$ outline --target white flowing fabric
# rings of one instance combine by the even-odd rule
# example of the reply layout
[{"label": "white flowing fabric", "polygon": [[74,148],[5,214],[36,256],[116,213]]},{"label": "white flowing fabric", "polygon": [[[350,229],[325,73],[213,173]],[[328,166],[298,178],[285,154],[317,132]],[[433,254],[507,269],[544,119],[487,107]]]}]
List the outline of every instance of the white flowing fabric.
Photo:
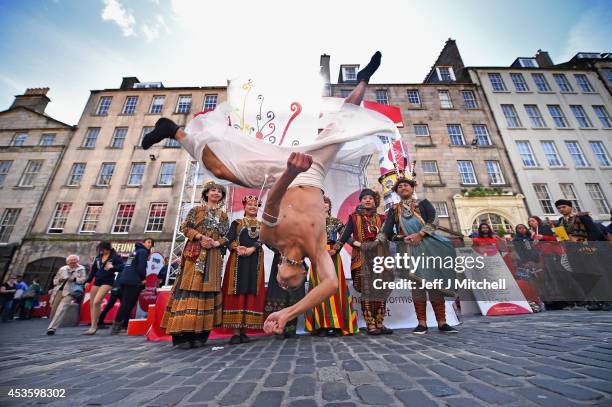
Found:
[{"label": "white flowing fabric", "polygon": [[313,155],[313,166],[307,171],[299,175],[291,186],[308,185],[323,189],[323,181],[332,163],[354,163],[362,157],[376,152],[380,144],[379,135],[399,140],[399,133],[393,122],[383,115],[356,105],[344,103],[342,98],[323,98],[321,114],[317,128],[322,129],[317,136],[309,135],[292,134],[288,140],[299,140],[304,143],[296,146],[281,146],[247,135],[241,130],[229,125],[239,121],[236,111],[229,103],[220,103],[215,110],[196,117],[189,122],[185,129],[186,135],[180,142],[193,158],[201,162],[203,149],[206,145],[226,167],[241,181],[247,186],[254,188],[271,187],[285,170],[288,157],[291,152],[301,152]]}]

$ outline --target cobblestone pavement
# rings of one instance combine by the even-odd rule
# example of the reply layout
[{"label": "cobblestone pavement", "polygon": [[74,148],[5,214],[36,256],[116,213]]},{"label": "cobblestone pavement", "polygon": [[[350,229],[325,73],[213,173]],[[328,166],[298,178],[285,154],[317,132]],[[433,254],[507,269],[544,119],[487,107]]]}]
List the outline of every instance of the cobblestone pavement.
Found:
[{"label": "cobblestone pavement", "polygon": [[[158,406],[180,405],[193,406],[241,405],[270,407],[277,406],[349,406],[358,405],[413,406],[481,406],[494,404],[520,406],[612,405],[612,312],[555,311],[525,316],[499,317],[474,317],[464,320],[458,335],[448,336],[432,330],[425,336],[413,336],[410,330],[398,330],[394,335],[373,337],[362,334],[341,338],[318,338],[303,336],[296,340],[257,339],[248,344],[229,346],[223,341],[212,341],[208,347],[186,351],[175,349],[168,343],[150,343],[139,337],[111,337],[105,329],[92,338],[80,335],[84,328],[61,328],[53,338],[45,336],[46,320],[16,321],[0,325],[0,406],[39,404],[77,406],[83,405]],[[9,399],[5,396],[10,388],[45,388],[66,389],[66,399]],[[212,346],[223,346],[222,350],[213,350]]]}]

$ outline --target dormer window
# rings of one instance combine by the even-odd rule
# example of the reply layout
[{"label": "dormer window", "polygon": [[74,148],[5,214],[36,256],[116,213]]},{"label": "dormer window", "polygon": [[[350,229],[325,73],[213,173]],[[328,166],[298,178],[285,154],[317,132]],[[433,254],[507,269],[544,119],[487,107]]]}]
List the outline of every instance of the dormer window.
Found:
[{"label": "dormer window", "polygon": [[539,67],[535,58],[519,58],[519,62],[521,66],[521,67],[530,68],[535,68]]},{"label": "dormer window", "polygon": [[601,57],[602,56],[598,53],[580,53],[576,56],[581,59],[600,59]]},{"label": "dormer window", "polygon": [[439,81],[444,82],[448,82],[455,81],[455,76],[452,67],[448,66],[447,67],[441,66],[443,67],[436,67],[436,69]]},{"label": "dormer window", "polygon": [[352,65],[354,66],[344,66],[342,67],[343,77],[343,81],[347,82],[348,81],[356,81],[357,79],[357,72],[358,66],[356,65]]}]

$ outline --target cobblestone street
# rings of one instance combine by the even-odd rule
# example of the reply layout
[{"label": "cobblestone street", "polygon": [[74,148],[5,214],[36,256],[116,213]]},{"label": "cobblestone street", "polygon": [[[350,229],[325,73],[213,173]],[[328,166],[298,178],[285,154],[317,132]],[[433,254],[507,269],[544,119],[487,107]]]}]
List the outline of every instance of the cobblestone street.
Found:
[{"label": "cobblestone street", "polygon": [[[0,405],[30,405],[45,403],[51,406],[110,405],[133,406],[203,405],[294,406],[350,406],[354,405],[417,406],[472,406],[497,404],[515,406],[612,405],[612,312],[555,311],[525,316],[501,317],[472,317],[464,320],[458,335],[441,335],[434,329],[422,337],[413,336],[410,330],[398,330],[394,335],[373,337],[362,334],[341,338],[319,338],[303,336],[296,340],[279,341],[272,338],[256,338],[249,344],[229,347],[225,341],[212,341],[204,348],[186,351],[175,349],[168,342],[150,343],[139,337],[111,337],[108,330],[100,331],[92,338],[79,335],[86,328],[61,328],[54,337],[45,336],[46,320],[16,321],[0,325],[0,387],[2,394]],[[31,389],[42,388],[67,389],[64,399],[11,399],[6,396],[11,388]],[[213,350],[213,346],[224,346],[219,350]]]}]

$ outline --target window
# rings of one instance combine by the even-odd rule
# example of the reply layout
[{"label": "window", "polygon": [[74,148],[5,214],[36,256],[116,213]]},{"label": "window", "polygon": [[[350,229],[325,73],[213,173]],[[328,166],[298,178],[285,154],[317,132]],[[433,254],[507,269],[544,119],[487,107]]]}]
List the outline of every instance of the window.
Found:
[{"label": "window", "polygon": [[573,88],[571,86],[569,82],[564,74],[553,74],[553,76],[561,92],[573,92]]},{"label": "window", "polygon": [[494,92],[502,92],[507,90],[501,74],[497,73],[489,73],[488,76],[492,86]]},{"label": "window", "polygon": [[340,89],[339,92],[339,94],[341,98],[345,98],[349,96],[351,92],[351,90],[349,89]]},{"label": "window", "polygon": [[109,186],[114,172],[115,167],[115,163],[103,163],[98,177],[97,184],[99,186]]},{"label": "window", "polygon": [[167,211],[167,203],[152,203],[150,207],[149,213],[145,230],[145,232],[162,232],[165,218]]},{"label": "window", "polygon": [[475,109],[479,106],[478,105],[475,98],[474,92],[470,90],[466,91],[461,91],[462,94],[466,109]]},{"label": "window", "polygon": [[376,90],[376,102],[380,104],[388,105],[389,103],[388,95],[387,90],[381,89],[383,90]]},{"label": "window", "polygon": [[[191,176],[189,181],[189,185],[193,186],[195,180],[195,185],[203,185],[205,180],[205,168],[202,164],[198,165],[194,160],[191,164]],[[196,171],[197,168],[197,173]]]},{"label": "window", "polygon": [[97,224],[101,215],[103,207],[103,204],[87,204],[83,217],[79,231],[82,233],[95,233],[96,231]]},{"label": "window", "polygon": [[516,141],[517,149],[522,159],[524,167],[537,167],[538,165],[534,154],[529,141]]},{"label": "window", "polygon": [[465,184],[472,185],[477,184],[477,181],[473,166],[472,161],[457,161],[459,173],[461,178],[461,184]]},{"label": "window", "polygon": [[474,132],[477,145],[492,145],[488,132],[486,125],[475,124],[473,127]]},{"label": "window", "polygon": [[578,211],[582,211],[575,189],[574,184],[570,183],[560,183],[559,186],[565,199],[570,200],[574,208]]},{"label": "window", "polygon": [[492,231],[497,232],[500,228],[508,234],[513,233],[514,229],[512,224],[505,218],[497,214],[493,213],[485,213],[475,218],[472,225],[472,231],[477,232],[480,224],[485,223],[489,225]]},{"label": "window", "polygon": [[612,122],[608,113],[604,105],[593,105],[593,109],[596,115],[602,124],[603,127],[608,129],[612,127]]},{"label": "window", "polygon": [[600,184],[596,183],[586,183],[586,188],[594,202],[597,209],[598,214],[609,214],[610,210],[609,204],[601,188]]},{"label": "window", "polygon": [[490,181],[492,185],[497,184],[505,184],[505,180],[499,163],[498,161],[485,161],[485,164]]},{"label": "window", "polygon": [[141,186],[145,168],[145,163],[140,162],[138,163],[132,163],[127,183],[128,186]]},{"label": "window", "polygon": [[176,162],[163,162],[161,164],[158,182],[158,185],[163,185],[165,186],[172,185],[174,173],[176,168]]},{"label": "window", "polygon": [[532,73],[532,77],[537,88],[539,92],[551,92],[551,89],[543,73]]},{"label": "window", "polygon": [[104,96],[100,98],[96,112],[97,115],[107,115],[112,101],[112,97],[106,96]]},{"label": "window", "polygon": [[203,110],[206,111],[213,110],[216,108],[217,104],[218,95],[216,94],[207,94],[205,96]]},{"label": "window", "polygon": [[48,229],[48,233],[56,233],[58,234],[63,233],[66,222],[72,206],[72,203],[64,202],[58,202],[51,218],[50,224]]},{"label": "window", "polygon": [[591,128],[594,126],[593,125],[582,106],[580,105],[570,105],[570,107],[578,123],[580,128]]},{"label": "window", "polygon": [[13,161],[9,160],[2,160],[4,161],[0,161],[0,187],[3,186],[10,169],[12,165]]},{"label": "window", "polygon": [[518,128],[522,127],[522,124],[513,105],[502,105],[502,110],[506,119],[508,127],[511,128]]},{"label": "window", "polygon": [[519,62],[522,67],[535,68],[539,67],[538,66],[537,61],[533,58],[519,58]]},{"label": "window", "polygon": [[119,149],[124,147],[123,146],[127,135],[128,128],[124,127],[119,127],[115,128],[110,147]]},{"label": "window", "polygon": [[143,137],[154,129],[154,127],[146,126],[142,128],[142,130],[141,135],[139,140],[138,143],[137,147],[142,147],[142,141]]},{"label": "window", "polygon": [[407,94],[409,104],[420,105],[421,103],[419,92],[418,90],[407,90]]},{"label": "window", "polygon": [[462,132],[461,126],[457,124],[448,124],[447,127],[448,134],[451,142],[451,145],[465,145],[465,141]]},{"label": "window", "polygon": [[71,168],[67,181],[67,186],[79,186],[83,177],[86,167],[86,163],[74,163]]},{"label": "window", "polygon": [[436,69],[437,71],[438,79],[443,82],[448,82],[453,81],[455,80],[454,73],[452,69],[452,67],[437,67]]},{"label": "window", "polygon": [[544,214],[554,214],[555,212],[548,188],[547,184],[533,184],[534,190],[541,207]]},{"label": "window", "polygon": [[344,66],[343,69],[343,80],[346,81],[356,81],[357,79],[357,67],[355,66]]},{"label": "window", "polygon": [[612,165],[609,155],[602,141],[590,141],[591,148],[595,156],[597,161],[601,167],[611,167]]},{"label": "window", "polygon": [[19,133],[14,135],[10,143],[10,146],[18,147],[23,146],[27,138],[27,134],[23,133]]},{"label": "window", "polygon": [[438,170],[437,163],[436,161],[422,161],[422,170],[424,174],[438,174]]},{"label": "window", "polygon": [[576,141],[566,141],[565,143],[570,154],[573,160],[576,167],[588,167],[589,165],[586,159],[578,142]]},{"label": "window", "polygon": [[56,135],[54,134],[43,134],[41,137],[39,144],[41,146],[51,146],[54,144]]},{"label": "window", "polygon": [[595,91],[590,83],[590,82],[585,74],[574,74],[574,76],[578,85],[582,92],[587,93],[592,93]]},{"label": "window", "polygon": [[191,109],[191,95],[182,95],[180,96],[179,96],[176,109],[176,113],[180,113],[185,114],[189,113]]},{"label": "window", "polygon": [[6,208],[3,213],[0,222],[0,243],[8,243],[12,232],[17,222],[21,209],[17,208]]},{"label": "window", "polygon": [[612,82],[612,69],[604,69],[604,73],[606,74],[607,81]]},{"label": "window", "polygon": [[436,212],[437,217],[441,218],[445,218],[449,217],[446,202],[432,202],[433,205]]},{"label": "window", "polygon": [[543,149],[549,166],[552,167],[562,167],[564,164],[559,154],[554,141],[540,141]]},{"label": "window", "polygon": [[546,127],[546,124],[537,105],[524,105],[527,114],[530,120],[532,128],[542,128]]},{"label": "window", "polygon": [[549,112],[555,123],[556,127],[561,128],[565,128],[569,127],[569,123],[566,118],[562,110],[559,105],[547,105]]},{"label": "window", "polygon": [[517,92],[525,92],[529,91],[528,85],[527,84],[522,74],[520,73],[511,73],[510,75],[513,83]]},{"label": "window", "polygon": [[162,112],[164,105],[165,100],[165,96],[161,95],[157,95],[159,96],[153,96],[151,104],[149,113],[154,114],[159,114]]},{"label": "window", "polygon": [[166,138],[165,147],[168,148],[180,148],[181,146],[181,145],[178,140],[172,138],[168,138],[167,140]]},{"label": "window", "polygon": [[33,183],[36,177],[41,170],[44,160],[29,160],[26,165],[24,172],[19,182],[18,186],[23,187],[29,187],[33,186]]},{"label": "window", "polygon": [[415,135],[418,136],[423,137],[427,137],[429,136],[429,132],[428,125],[424,124],[416,124],[414,125]]},{"label": "window", "polygon": [[85,137],[83,141],[82,147],[85,148],[91,149],[95,148],[95,147],[100,130],[100,128],[88,128]]},{"label": "window", "polygon": [[136,96],[127,96],[124,105],[123,109],[122,114],[129,115],[130,115],[134,114],[136,106],[138,101],[138,97]]},{"label": "window", "polygon": [[119,204],[115,218],[115,221],[112,229],[112,233],[128,233],[130,228],[135,209],[135,203],[123,203]]},{"label": "window", "polygon": [[441,108],[445,109],[446,108],[453,108],[452,100],[451,100],[450,96],[449,91],[443,90],[439,90],[441,91],[438,91],[439,98],[440,100]]}]

